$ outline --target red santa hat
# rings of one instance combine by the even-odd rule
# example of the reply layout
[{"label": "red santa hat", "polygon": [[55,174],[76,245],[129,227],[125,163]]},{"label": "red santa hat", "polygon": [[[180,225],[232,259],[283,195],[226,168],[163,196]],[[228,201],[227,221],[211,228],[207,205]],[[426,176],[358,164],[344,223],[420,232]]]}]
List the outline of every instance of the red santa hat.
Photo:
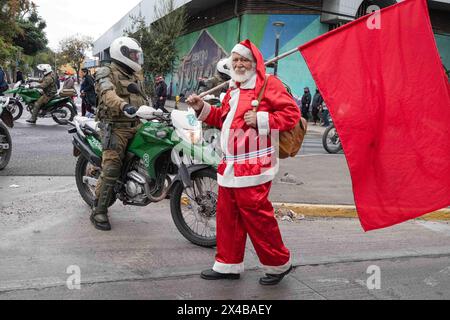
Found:
[{"label": "red santa hat", "polygon": [[263,56],[260,51],[251,41],[247,39],[239,43],[232,49],[231,53],[236,53],[256,63],[257,80],[256,85],[255,92],[259,92],[263,86],[266,74],[266,69]]}]

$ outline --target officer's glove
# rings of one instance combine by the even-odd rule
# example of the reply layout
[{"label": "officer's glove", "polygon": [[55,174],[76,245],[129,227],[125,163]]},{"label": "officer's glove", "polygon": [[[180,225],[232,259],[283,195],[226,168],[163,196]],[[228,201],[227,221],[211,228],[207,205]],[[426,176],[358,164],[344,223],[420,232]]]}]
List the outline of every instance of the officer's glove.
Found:
[{"label": "officer's glove", "polygon": [[126,116],[130,118],[134,118],[135,117],[138,110],[137,108],[131,105],[128,104],[124,106],[123,111]]}]

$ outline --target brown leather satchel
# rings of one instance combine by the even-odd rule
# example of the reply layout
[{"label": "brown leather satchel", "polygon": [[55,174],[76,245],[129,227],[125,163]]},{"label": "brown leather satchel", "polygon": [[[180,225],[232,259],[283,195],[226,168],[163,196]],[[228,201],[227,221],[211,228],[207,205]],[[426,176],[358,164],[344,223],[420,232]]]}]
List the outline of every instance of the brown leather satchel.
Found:
[{"label": "brown leather satchel", "polygon": [[[279,139],[278,150],[280,159],[285,159],[291,157],[295,157],[300,150],[304,140],[307,130],[307,121],[302,117],[299,123],[292,129],[288,131],[280,131],[279,135]],[[257,112],[259,106],[263,98],[266,89],[269,76],[266,76],[264,84],[258,97],[258,106],[253,106],[253,111]]]}]

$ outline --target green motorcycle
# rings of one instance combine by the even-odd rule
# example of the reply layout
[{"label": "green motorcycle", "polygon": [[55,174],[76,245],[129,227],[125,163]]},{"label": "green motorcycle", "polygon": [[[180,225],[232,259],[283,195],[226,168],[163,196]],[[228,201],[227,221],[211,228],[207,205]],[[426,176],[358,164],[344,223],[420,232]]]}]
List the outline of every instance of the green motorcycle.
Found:
[{"label": "green motorcycle", "polygon": [[[215,221],[218,190],[216,166],[220,160],[219,153],[202,139],[202,125],[196,118],[195,113],[176,110],[169,115],[150,107],[142,106],[136,114],[142,123],[128,147],[127,153],[123,162],[121,178],[115,186],[115,196],[109,205],[113,205],[116,200],[120,200],[124,205],[145,206],[170,198],[171,215],[177,228],[184,237],[194,244],[205,247],[216,246],[216,225]],[[68,131],[73,134],[74,156],[78,157],[76,168],[76,183],[81,196],[90,207],[93,203],[95,187],[101,172],[102,156],[102,145],[98,130],[98,123],[91,119],[76,116],[72,124],[74,128]]]},{"label": "green motorcycle", "polygon": [[6,97],[0,97],[0,157],[0,170],[3,170],[8,164],[11,157],[12,151],[12,144],[11,137],[8,130],[7,126],[11,128],[13,127],[13,118],[11,114],[7,108],[10,99]]},{"label": "green motorcycle", "polygon": [[[57,123],[61,125],[67,125],[77,114],[75,105],[71,98],[72,97],[64,97],[56,95],[45,105],[41,109],[38,115],[39,118],[52,118]],[[3,93],[6,94],[12,94],[14,95],[10,100],[8,108],[13,114],[14,119],[17,120],[22,115],[23,107],[22,103],[25,103],[27,110],[31,113],[35,102],[42,96],[43,92],[41,89],[35,88],[30,88],[30,86],[19,83],[14,86],[14,88]]]}]

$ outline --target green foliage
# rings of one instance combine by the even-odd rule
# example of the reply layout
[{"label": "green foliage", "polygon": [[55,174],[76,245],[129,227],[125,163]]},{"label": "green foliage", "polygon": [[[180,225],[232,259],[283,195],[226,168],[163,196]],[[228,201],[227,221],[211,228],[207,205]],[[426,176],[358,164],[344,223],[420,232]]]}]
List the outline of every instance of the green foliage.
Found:
[{"label": "green foliage", "polygon": [[174,0],[160,0],[159,4],[154,6],[156,21],[147,27],[143,16],[131,17],[133,22],[131,30],[125,30],[125,34],[138,40],[143,48],[145,60],[144,65],[147,81],[146,80],[148,93],[153,93],[153,79],[158,75],[166,75],[170,73],[174,70],[176,61],[178,60],[178,56],[175,42],[178,37],[184,33],[187,19],[186,7],[182,7],[175,10]]},{"label": "green foliage", "polygon": [[45,49],[48,42],[44,30],[46,26],[45,22],[38,14],[36,5],[31,0],[0,0],[0,64],[11,65],[14,69],[16,62],[23,65],[27,59],[26,55],[34,55],[41,50]]},{"label": "green foliage", "polygon": [[21,32],[14,37],[14,42],[16,46],[23,48],[23,53],[27,55],[34,55],[38,52],[46,48],[48,41],[46,35],[44,31],[46,24],[42,19],[42,18],[38,16],[36,12],[33,12],[28,19],[20,19],[18,22]]},{"label": "green foliage", "polygon": [[79,77],[79,73],[81,69],[82,64],[87,57],[86,53],[93,46],[93,41],[91,37],[81,36],[76,35],[62,40],[59,44],[59,49],[58,60],[63,64],[67,63],[71,65],[75,69],[77,73],[77,77]]}]

